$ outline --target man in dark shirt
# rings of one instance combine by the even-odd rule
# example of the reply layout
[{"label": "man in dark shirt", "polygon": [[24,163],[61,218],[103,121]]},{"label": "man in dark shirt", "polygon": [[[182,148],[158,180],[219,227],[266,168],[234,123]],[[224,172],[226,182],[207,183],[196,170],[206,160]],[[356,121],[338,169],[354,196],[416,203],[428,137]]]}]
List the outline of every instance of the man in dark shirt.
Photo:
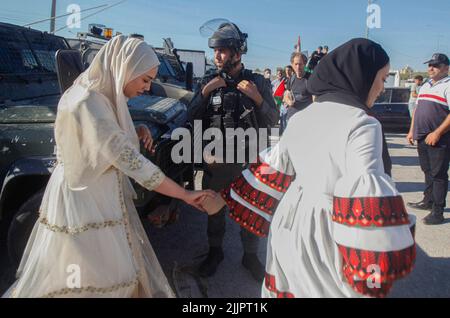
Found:
[{"label": "man in dark shirt", "polygon": [[444,54],[433,54],[433,58],[428,62],[428,71],[430,80],[425,83],[420,89],[417,101],[417,106],[414,111],[410,130],[407,139],[412,145],[416,139],[418,146],[418,151],[421,168],[425,175],[425,180],[426,186],[423,201],[416,203],[408,203],[408,206],[418,209],[425,210],[431,210],[431,213],[425,217],[424,223],[430,225],[442,224],[444,220],[443,214],[446,203],[446,199],[448,186],[448,171],[450,159],[450,113],[449,109],[450,101],[450,93],[449,58]]},{"label": "man in dark shirt", "polygon": [[287,115],[287,121],[296,113],[304,109],[312,103],[312,97],[307,91],[307,79],[303,77],[304,73],[304,69],[306,61],[306,57],[303,53],[295,52],[291,56],[291,65],[294,70],[295,75],[291,77],[287,84],[287,90],[284,97],[283,102],[288,106]]},{"label": "man in dark shirt", "polygon": [[285,68],[285,74],[287,82],[291,77],[292,77],[294,72],[291,65],[287,65]]},{"label": "man in dark shirt", "polygon": [[[316,51],[315,51],[311,54],[310,59],[308,65],[307,64],[309,71],[310,69],[311,73],[318,64],[325,54],[321,51],[323,51],[323,47],[321,46],[319,46]],[[306,62],[305,63],[306,65]]]}]

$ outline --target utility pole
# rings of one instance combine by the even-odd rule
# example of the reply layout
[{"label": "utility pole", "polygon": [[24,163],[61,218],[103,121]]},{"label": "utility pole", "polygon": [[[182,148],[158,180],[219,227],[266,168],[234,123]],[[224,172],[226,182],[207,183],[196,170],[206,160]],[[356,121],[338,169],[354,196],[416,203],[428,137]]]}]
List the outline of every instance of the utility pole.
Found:
[{"label": "utility pole", "polygon": [[437,52],[440,52],[440,39],[442,35],[443,34],[438,34],[437,47]]},{"label": "utility pole", "polygon": [[[369,39],[369,27],[367,19],[367,15],[366,16],[366,39]],[[368,7],[366,8],[369,8],[371,6],[372,2],[372,0],[368,0]],[[367,9],[366,12],[367,13]]]},{"label": "utility pole", "polygon": [[50,27],[50,33],[53,34],[55,33],[55,26],[56,8],[56,0],[52,0],[51,14]]}]

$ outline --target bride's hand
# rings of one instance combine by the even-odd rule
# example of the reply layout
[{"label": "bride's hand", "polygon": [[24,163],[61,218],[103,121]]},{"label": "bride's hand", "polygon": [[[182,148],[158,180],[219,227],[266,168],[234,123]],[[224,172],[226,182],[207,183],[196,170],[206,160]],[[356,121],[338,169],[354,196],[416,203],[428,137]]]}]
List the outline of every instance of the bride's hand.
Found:
[{"label": "bride's hand", "polygon": [[190,205],[204,212],[206,212],[204,208],[202,207],[202,203],[205,199],[207,197],[213,198],[217,197],[215,192],[211,190],[195,191],[190,191],[186,190],[186,192],[183,198],[183,202],[184,201]]},{"label": "bride's hand", "polygon": [[153,143],[153,139],[150,131],[148,127],[144,125],[140,125],[136,127],[136,132],[140,140],[144,143],[144,147],[149,151],[151,152]]}]

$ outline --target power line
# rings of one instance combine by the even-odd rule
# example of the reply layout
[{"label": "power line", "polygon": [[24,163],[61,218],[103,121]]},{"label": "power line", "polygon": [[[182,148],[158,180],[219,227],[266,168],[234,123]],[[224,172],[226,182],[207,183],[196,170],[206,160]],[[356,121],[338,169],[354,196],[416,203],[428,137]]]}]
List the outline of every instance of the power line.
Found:
[{"label": "power line", "polygon": [[[66,14],[54,17],[48,18],[30,23],[23,25],[23,27],[25,27],[37,24],[48,21],[63,17],[68,16],[74,13],[68,13]],[[105,5],[102,5],[86,9],[80,11],[80,13],[83,12],[92,10],[107,6],[107,4],[103,4]]]},{"label": "power line", "polygon": [[15,21],[16,23],[23,22],[24,20],[23,18],[17,17],[16,17],[0,16],[0,19],[8,21],[8,20],[11,21]]},{"label": "power line", "polygon": [[[103,9],[97,11],[79,20],[81,21],[93,16],[106,10],[121,4],[127,1],[128,0],[123,0],[108,6]],[[69,27],[69,26],[73,24],[74,23],[67,25],[56,30],[55,33],[60,31],[64,29]]]},{"label": "power line", "polygon": [[378,42],[379,43],[383,43],[383,45],[388,51],[392,51],[392,52],[403,56],[409,58],[418,60],[424,58],[424,57],[413,56],[409,54],[407,54],[403,52],[393,48],[391,45],[387,45],[381,41],[377,38],[372,37],[374,41]]},{"label": "power line", "polygon": [[274,47],[270,47],[265,45],[258,44],[253,42],[249,42],[249,43],[251,46],[252,47],[257,47],[268,50],[272,51],[276,51],[280,53],[286,54],[290,54],[293,52],[289,52],[289,51]]}]

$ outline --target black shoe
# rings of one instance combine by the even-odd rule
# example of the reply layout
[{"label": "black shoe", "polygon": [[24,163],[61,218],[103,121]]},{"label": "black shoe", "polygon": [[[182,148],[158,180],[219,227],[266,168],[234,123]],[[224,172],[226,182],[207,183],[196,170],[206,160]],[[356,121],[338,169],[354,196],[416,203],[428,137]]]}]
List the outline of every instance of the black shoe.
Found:
[{"label": "black shoe", "polygon": [[443,223],[444,221],[443,213],[431,213],[423,219],[423,223],[427,225],[438,225]]},{"label": "black shoe", "polygon": [[423,218],[423,222],[424,221],[430,218],[433,214],[433,212],[431,212]]},{"label": "black shoe", "polygon": [[206,259],[201,263],[199,267],[198,272],[201,277],[209,277],[213,275],[214,275],[217,270],[218,265],[223,261],[224,257],[223,251],[221,247],[210,247],[209,252]]},{"label": "black shoe", "polygon": [[428,202],[429,203],[422,201],[416,203],[410,202],[408,202],[407,205],[408,206],[415,209],[424,210],[431,210],[432,208],[432,203]]},{"label": "black shoe", "polygon": [[254,253],[244,253],[244,255],[242,259],[242,265],[248,270],[249,270],[254,279],[259,282],[262,283],[264,279],[265,275],[265,269],[264,265],[260,262],[256,254]]}]

